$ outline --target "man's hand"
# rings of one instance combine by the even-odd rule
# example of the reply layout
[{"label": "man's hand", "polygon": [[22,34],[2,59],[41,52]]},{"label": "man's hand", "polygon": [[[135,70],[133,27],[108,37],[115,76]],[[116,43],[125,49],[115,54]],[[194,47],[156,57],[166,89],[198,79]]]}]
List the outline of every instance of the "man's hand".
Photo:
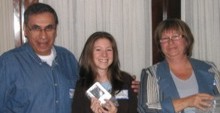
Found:
[{"label": "man's hand", "polygon": [[138,92],[140,85],[140,81],[138,81],[136,80],[136,76],[135,75],[131,76],[135,79],[132,81],[131,88],[132,88],[134,92],[138,93]]}]

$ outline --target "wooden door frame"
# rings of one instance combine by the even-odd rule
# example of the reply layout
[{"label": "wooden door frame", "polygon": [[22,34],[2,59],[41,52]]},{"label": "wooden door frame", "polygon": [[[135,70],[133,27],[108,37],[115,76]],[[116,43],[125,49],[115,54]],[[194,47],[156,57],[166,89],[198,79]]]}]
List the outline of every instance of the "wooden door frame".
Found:
[{"label": "wooden door frame", "polygon": [[23,14],[25,10],[29,5],[39,2],[38,0],[13,0],[13,4],[14,10],[13,9],[14,17],[13,15],[14,19],[14,23],[13,21],[14,26],[14,30],[15,42],[15,47],[19,47],[20,46],[27,41],[26,40],[26,39],[23,32],[23,20],[24,16]]},{"label": "wooden door frame", "polygon": [[154,40],[154,33],[155,29],[160,22],[168,18],[179,18],[180,20],[181,16],[181,0],[152,0],[152,31],[153,37],[151,38],[153,38],[152,42],[153,48],[152,46],[153,50],[152,49],[153,53],[153,64],[154,64],[163,60],[163,57],[156,46],[155,47]]}]

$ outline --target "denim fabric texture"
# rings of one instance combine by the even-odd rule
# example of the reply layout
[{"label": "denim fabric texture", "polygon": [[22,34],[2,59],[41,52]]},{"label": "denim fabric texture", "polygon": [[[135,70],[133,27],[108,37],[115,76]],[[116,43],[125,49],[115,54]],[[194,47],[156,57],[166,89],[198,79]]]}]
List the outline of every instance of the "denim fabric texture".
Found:
[{"label": "denim fabric texture", "polygon": [[76,82],[78,78],[78,69],[79,71],[78,63],[73,54],[68,50],[61,47],[55,46],[56,55],[54,60],[52,66],[50,66],[46,63],[41,61],[41,60],[35,53],[31,47],[28,42],[20,47],[9,51],[0,56],[0,113],[70,113],[71,109],[72,99],[75,87]]}]

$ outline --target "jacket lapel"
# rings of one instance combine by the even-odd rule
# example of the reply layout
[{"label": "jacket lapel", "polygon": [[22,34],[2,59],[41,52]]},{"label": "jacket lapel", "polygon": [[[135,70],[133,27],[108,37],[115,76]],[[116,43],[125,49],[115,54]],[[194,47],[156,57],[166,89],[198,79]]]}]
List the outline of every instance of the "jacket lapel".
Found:
[{"label": "jacket lapel", "polygon": [[195,60],[191,59],[191,61],[195,75],[198,83],[199,91],[201,93],[207,93],[211,94],[209,93],[213,92],[212,90],[214,78],[214,73],[209,72],[209,68],[210,70],[211,66],[207,65],[202,64],[204,63],[198,62]]},{"label": "jacket lapel", "polygon": [[175,98],[179,98],[179,95],[174,82],[172,78],[168,64],[166,61],[161,62],[158,66],[158,69],[156,69],[161,71],[157,71],[158,83],[163,94],[161,95],[165,96],[162,98],[171,98],[169,97]]}]

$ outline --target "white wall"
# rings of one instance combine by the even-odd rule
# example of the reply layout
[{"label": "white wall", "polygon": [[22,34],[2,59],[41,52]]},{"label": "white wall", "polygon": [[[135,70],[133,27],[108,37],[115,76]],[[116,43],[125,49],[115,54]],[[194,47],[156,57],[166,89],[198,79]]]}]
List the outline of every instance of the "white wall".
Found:
[{"label": "white wall", "polygon": [[215,63],[216,64],[218,69],[220,69],[220,9],[220,1],[218,0],[182,0],[182,10],[181,15],[183,20],[186,21],[191,29],[193,34],[194,34],[195,42],[193,52],[193,57],[198,59],[211,61]]},{"label": "white wall", "polygon": [[[133,75],[137,75],[138,80],[140,75],[142,68],[152,65],[152,50],[151,17],[150,19],[151,11],[151,0],[64,0],[38,0],[41,2],[49,4],[57,11],[59,18],[60,23],[58,27],[58,35],[56,40],[56,44],[60,45],[65,47],[75,54],[78,59],[83,47],[86,40],[93,32],[98,31],[106,31],[112,34],[116,39],[118,45],[121,67],[124,70],[128,72]],[[0,40],[0,53],[4,52],[10,49],[15,47],[14,41],[15,39],[13,28],[13,5],[12,0],[0,0],[1,8],[1,15],[5,15],[0,18],[0,25],[5,27],[0,29],[0,33],[4,35]],[[19,29],[19,27],[15,27],[15,31]]]},{"label": "white wall", "polygon": [[64,46],[70,50],[79,58],[83,47],[86,40],[93,32],[103,30],[108,32],[112,34],[116,39],[118,45],[121,67],[124,70],[134,75],[137,75],[138,80],[140,75],[142,68],[152,65],[152,49],[151,18],[150,19],[151,11],[151,0],[65,0],[65,2],[58,0],[39,0],[41,2],[49,4],[54,7],[58,14],[60,18],[60,23],[58,27],[58,36],[56,42],[56,44]]},{"label": "white wall", "polygon": [[[58,14],[60,19],[60,24],[58,30],[58,35],[56,43],[57,44],[65,47],[72,51],[76,56],[78,58],[88,36],[92,33],[98,30],[104,30],[113,34],[118,42],[119,52],[122,69],[138,76],[139,77],[142,68],[150,66],[152,63],[151,24],[151,0],[65,0],[65,2],[60,0],[40,0],[40,2],[47,3],[54,7]],[[181,8],[182,19],[188,23],[195,37],[195,43],[193,53],[193,57],[204,60],[213,61],[220,69],[220,51],[219,53],[220,45],[220,14],[219,10],[220,4],[220,0],[182,0],[182,10]],[[10,49],[15,47],[14,39],[13,20],[13,0],[0,0],[0,35],[1,33],[0,42],[0,54]],[[19,29],[19,27],[15,27],[15,29]]]},{"label": "white wall", "polygon": [[0,55],[4,52],[10,49],[15,47],[14,40],[13,18],[13,5],[12,0],[0,0],[0,27],[1,25],[0,30]]}]

